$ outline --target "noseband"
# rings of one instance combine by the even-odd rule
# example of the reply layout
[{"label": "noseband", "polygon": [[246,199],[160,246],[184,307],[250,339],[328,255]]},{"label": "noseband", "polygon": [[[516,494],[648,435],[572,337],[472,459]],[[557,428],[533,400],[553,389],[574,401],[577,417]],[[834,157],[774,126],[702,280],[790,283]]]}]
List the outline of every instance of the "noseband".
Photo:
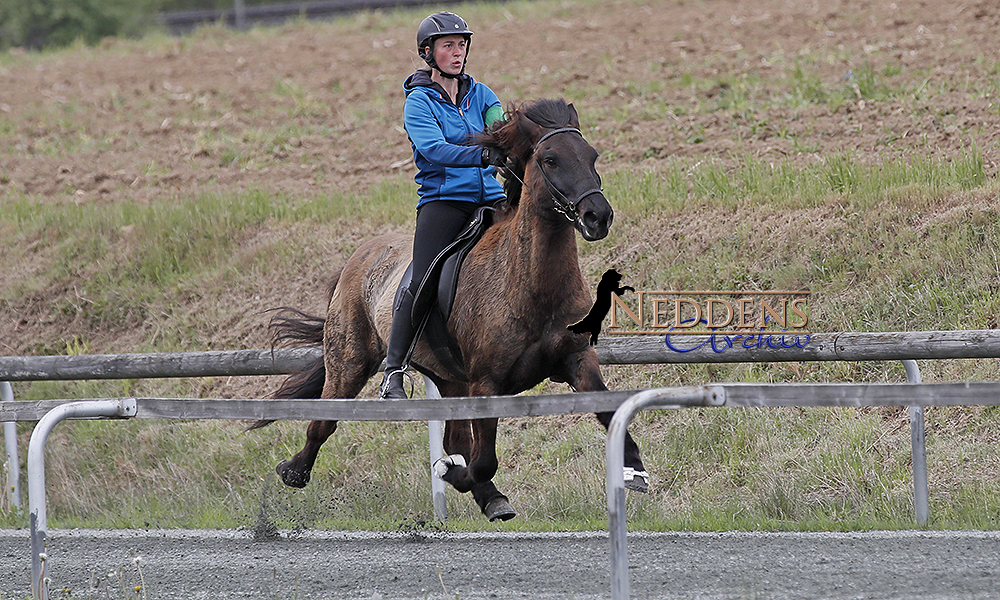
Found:
[{"label": "noseband", "polygon": [[[547,174],[543,165],[537,154],[540,145],[549,138],[559,133],[574,133],[583,137],[579,129],[572,127],[565,127],[550,131],[541,137],[535,146],[532,152],[543,180],[555,204],[555,210],[572,222],[576,222],[580,217],[578,206],[583,199],[591,195],[604,193],[600,187],[591,188],[578,195],[575,199],[571,200],[555,186]],[[598,175],[598,183],[601,180]]]}]

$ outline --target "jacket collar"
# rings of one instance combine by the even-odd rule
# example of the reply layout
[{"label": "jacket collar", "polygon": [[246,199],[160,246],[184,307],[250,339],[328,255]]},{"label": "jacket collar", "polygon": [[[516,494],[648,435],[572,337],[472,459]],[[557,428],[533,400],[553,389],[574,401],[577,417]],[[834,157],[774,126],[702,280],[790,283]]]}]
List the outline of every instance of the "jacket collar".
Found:
[{"label": "jacket collar", "polygon": [[[418,69],[405,80],[404,85],[404,90],[407,95],[418,87],[428,88],[434,91],[439,95],[439,99],[443,101],[447,101],[448,95],[442,87],[431,79],[431,69]],[[457,104],[461,104],[462,101],[466,96],[474,81],[468,74],[463,74],[459,79],[459,84]]]}]

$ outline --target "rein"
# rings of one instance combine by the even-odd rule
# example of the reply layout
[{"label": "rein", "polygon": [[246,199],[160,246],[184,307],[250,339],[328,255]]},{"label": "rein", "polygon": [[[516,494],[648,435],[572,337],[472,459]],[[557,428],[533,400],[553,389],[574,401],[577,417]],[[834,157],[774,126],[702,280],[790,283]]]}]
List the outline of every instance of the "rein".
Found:
[{"label": "rein", "polygon": [[[537,155],[538,149],[543,142],[554,135],[562,133],[574,133],[583,137],[579,129],[572,127],[565,127],[552,130],[541,137],[533,148],[532,153],[546,187],[555,203],[554,209],[565,217],[572,223],[577,221],[580,217],[578,206],[583,199],[590,195],[604,193],[600,187],[591,188],[578,195],[575,199],[571,200],[554,185],[545,170],[544,166]],[[515,174],[511,173],[524,187],[528,187]]]}]

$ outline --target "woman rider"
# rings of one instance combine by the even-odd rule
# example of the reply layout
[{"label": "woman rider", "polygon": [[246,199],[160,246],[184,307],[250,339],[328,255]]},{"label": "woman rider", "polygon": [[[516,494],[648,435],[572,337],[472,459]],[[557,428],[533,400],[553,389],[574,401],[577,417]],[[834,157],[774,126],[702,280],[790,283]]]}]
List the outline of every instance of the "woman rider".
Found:
[{"label": "woman rider", "polygon": [[381,398],[406,398],[403,383],[405,360],[417,331],[411,315],[414,296],[432,261],[459,234],[479,205],[497,202],[504,198],[503,187],[496,178],[495,166],[503,165],[505,158],[498,150],[469,145],[470,138],[503,117],[501,102],[492,90],[465,73],[466,60],[473,32],[462,18],[451,12],[439,12],[426,17],[417,28],[417,52],[430,68],[418,70],[405,80],[404,126],[413,149],[419,197],[413,245],[412,278],[402,281],[396,295],[387,352],[385,375],[380,391]]}]

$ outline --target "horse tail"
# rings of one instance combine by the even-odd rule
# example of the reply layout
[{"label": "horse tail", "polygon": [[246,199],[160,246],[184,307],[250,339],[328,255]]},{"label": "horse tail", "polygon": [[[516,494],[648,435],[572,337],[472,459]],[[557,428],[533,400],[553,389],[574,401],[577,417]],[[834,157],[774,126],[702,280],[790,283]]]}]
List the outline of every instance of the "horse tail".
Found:
[{"label": "horse tail", "polygon": [[306,370],[291,375],[286,379],[272,397],[278,399],[320,399],[325,382],[326,373],[324,360],[320,356],[311,367]]},{"label": "horse tail", "polygon": [[279,312],[271,320],[268,327],[271,334],[272,346],[276,347],[281,346],[294,348],[299,347],[322,346],[325,318],[310,315],[300,310],[288,307],[281,307],[272,310]]},{"label": "horse tail", "polygon": [[[279,312],[271,320],[268,327],[271,334],[272,346],[299,347],[321,346],[323,341],[325,319],[308,314],[300,310],[288,307],[281,307],[272,310]],[[326,376],[324,357],[320,356],[308,367],[287,377],[272,397],[276,399],[320,399],[325,382]],[[273,420],[259,420],[248,426],[247,431],[258,429],[273,423]],[[328,300],[332,297],[340,276],[338,271],[328,289]]]}]

